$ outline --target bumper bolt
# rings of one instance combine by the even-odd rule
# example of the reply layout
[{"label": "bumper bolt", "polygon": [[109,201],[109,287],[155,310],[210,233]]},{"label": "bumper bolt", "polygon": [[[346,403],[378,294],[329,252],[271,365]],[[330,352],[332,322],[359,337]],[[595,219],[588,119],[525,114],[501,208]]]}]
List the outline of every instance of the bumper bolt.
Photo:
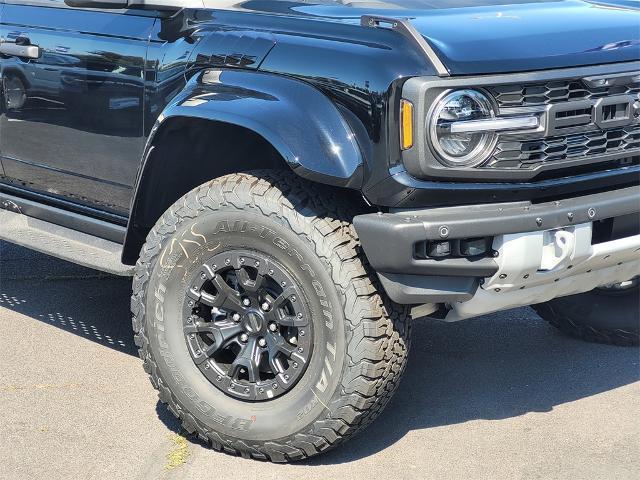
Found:
[{"label": "bumper bolt", "polygon": [[537,219],[536,217],[536,223],[538,227],[542,226],[543,222],[542,218],[538,217]]}]

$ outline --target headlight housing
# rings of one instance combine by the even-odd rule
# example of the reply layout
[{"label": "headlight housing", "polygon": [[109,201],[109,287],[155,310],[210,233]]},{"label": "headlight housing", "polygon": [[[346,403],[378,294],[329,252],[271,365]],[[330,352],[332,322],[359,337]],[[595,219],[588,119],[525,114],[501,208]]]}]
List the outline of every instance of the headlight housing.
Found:
[{"label": "headlight housing", "polygon": [[446,92],[433,104],[428,117],[428,140],[437,158],[443,165],[451,167],[466,167],[475,166],[486,160],[493,151],[497,137],[494,131],[476,131],[469,129],[471,131],[452,131],[452,123],[457,122],[470,122],[490,119],[496,117],[494,106],[487,96],[480,91],[467,89]]}]

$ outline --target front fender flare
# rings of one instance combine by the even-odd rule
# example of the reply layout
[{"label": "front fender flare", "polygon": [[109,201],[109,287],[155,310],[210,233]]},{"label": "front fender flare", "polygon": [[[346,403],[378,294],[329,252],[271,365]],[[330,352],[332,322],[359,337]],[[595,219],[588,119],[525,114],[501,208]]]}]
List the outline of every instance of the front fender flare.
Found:
[{"label": "front fender flare", "polygon": [[191,117],[237,125],[251,130],[265,138],[280,154],[295,173],[311,180],[340,187],[359,188],[362,183],[362,154],[355,135],[334,103],[315,87],[298,80],[278,75],[252,71],[207,69],[194,76],[179,95],[166,108],[157,120],[147,144],[147,151],[152,147],[155,134],[173,117]]}]

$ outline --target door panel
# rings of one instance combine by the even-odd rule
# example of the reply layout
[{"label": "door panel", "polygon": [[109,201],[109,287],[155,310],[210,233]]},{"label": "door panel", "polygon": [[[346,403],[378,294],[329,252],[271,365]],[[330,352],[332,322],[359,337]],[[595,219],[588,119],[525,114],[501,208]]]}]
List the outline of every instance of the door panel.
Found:
[{"label": "door panel", "polygon": [[149,36],[155,21],[152,17],[116,11],[105,11],[68,8],[62,0],[41,0],[48,7],[36,6],[33,0],[28,5],[7,3],[1,20],[0,35],[8,41],[39,46],[41,58],[33,59],[4,56],[1,61],[4,90],[4,110],[0,120],[0,149],[7,178],[31,188],[118,213],[127,213],[138,164],[144,145],[144,67]]}]

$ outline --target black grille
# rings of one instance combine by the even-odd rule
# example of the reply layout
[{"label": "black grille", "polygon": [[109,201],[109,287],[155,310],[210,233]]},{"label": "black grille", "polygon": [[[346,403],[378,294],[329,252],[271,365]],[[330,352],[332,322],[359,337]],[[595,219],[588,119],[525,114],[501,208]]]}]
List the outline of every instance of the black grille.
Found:
[{"label": "black grille", "polygon": [[623,152],[627,152],[631,155],[637,155],[640,148],[640,124],[625,127],[591,131],[582,133],[533,139],[522,136],[512,136],[499,140],[491,160],[486,166],[492,168],[517,169],[531,169],[541,163],[577,159],[588,159],[592,157]]},{"label": "black grille", "polygon": [[636,94],[640,92],[640,84],[630,82],[624,85],[616,85],[608,87],[589,87],[580,79],[552,81],[547,82],[526,84],[502,85],[493,86],[486,88],[494,97],[500,107],[511,107],[545,105],[550,104],[575,100],[581,100],[596,99],[613,95],[630,94]]}]

